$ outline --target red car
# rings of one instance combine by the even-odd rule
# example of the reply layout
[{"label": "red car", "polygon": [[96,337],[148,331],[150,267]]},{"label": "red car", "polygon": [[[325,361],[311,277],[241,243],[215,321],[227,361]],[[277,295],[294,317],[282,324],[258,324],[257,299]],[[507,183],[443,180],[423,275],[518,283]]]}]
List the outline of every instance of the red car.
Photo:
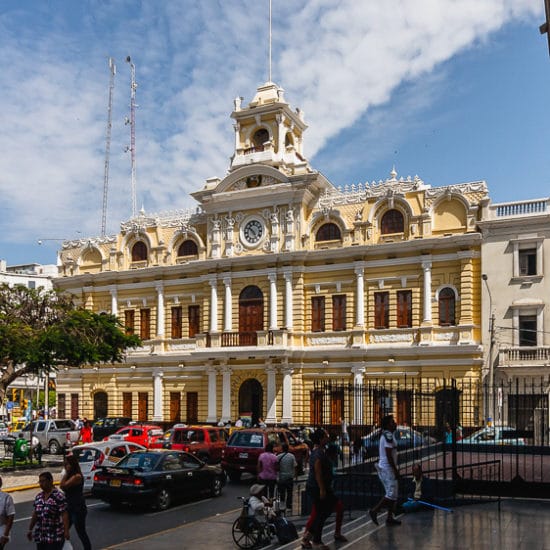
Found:
[{"label": "red car", "polygon": [[268,442],[273,442],[275,454],[281,452],[283,443],[288,443],[290,452],[295,456],[298,466],[298,472],[302,474],[309,458],[309,447],[304,443],[298,440],[288,429],[280,428],[252,428],[248,429],[237,430],[232,433],[222,453],[222,467],[231,481],[238,481],[244,471],[255,475],[257,471],[257,463],[259,455],[264,451]]},{"label": "red car", "polygon": [[122,440],[139,444],[147,448],[149,448],[158,438],[163,436],[164,432],[158,425],[140,424],[133,425],[129,425],[118,430],[113,434],[103,439],[103,441],[114,440]]}]

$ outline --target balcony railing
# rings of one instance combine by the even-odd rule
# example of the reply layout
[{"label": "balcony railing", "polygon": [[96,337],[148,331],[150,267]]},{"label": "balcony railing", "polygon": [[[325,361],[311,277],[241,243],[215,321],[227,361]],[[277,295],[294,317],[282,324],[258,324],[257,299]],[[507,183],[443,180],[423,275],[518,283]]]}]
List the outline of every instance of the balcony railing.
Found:
[{"label": "balcony railing", "polygon": [[245,347],[263,345],[274,346],[274,331],[245,331],[243,332],[223,332],[215,336],[209,333],[206,334],[206,347],[210,348],[219,346],[222,347]]},{"label": "balcony railing", "polygon": [[542,347],[518,346],[518,347],[499,349],[499,366],[527,366],[531,365],[536,366],[550,364],[550,347]]}]

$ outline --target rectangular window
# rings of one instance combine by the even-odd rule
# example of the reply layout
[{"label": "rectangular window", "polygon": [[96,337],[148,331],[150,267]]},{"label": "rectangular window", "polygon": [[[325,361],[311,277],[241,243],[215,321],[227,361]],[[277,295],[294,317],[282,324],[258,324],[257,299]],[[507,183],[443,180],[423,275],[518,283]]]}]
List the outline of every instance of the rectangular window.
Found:
[{"label": "rectangular window", "polygon": [[325,332],[325,296],[316,296],[312,298],[311,302],[312,308],[312,326],[311,328],[312,332]]},{"label": "rectangular window", "polygon": [[177,423],[181,422],[181,392],[170,392],[170,423]]},{"label": "rectangular window", "polygon": [[332,297],[333,309],[333,314],[332,331],[346,331],[346,295],[335,295]]},{"label": "rectangular window", "polygon": [[143,422],[148,420],[148,392],[138,392],[138,420]]},{"label": "rectangular window", "polygon": [[519,346],[537,346],[537,315],[519,315]]},{"label": "rectangular window", "polygon": [[151,336],[150,332],[151,326],[151,311],[148,307],[147,309],[140,309],[140,338],[143,340],[148,340]]},{"label": "rectangular window", "polygon": [[200,306],[196,305],[192,305],[188,307],[189,338],[192,338],[201,333],[200,326]]},{"label": "rectangular window", "polygon": [[310,391],[310,425],[314,426],[323,424],[323,391]]},{"label": "rectangular window", "polygon": [[194,424],[198,422],[198,392],[186,392],[186,422],[189,424]]},{"label": "rectangular window", "polygon": [[31,289],[35,289],[36,287],[36,282],[34,281],[28,281],[28,288]]},{"label": "rectangular window", "polygon": [[58,402],[57,413],[60,418],[66,418],[66,394],[62,393],[61,393],[57,395]]},{"label": "rectangular window", "polygon": [[412,290],[406,290],[402,291],[397,291],[397,327],[400,328],[412,327]]},{"label": "rectangular window", "polygon": [[131,335],[135,333],[135,311],[133,310],[126,310],[125,313],[125,327],[126,333],[127,335]]},{"label": "rectangular window", "polygon": [[133,418],[133,410],[132,393],[130,392],[123,392],[122,396],[123,406],[122,415],[126,417]]},{"label": "rectangular window", "polygon": [[174,339],[178,339],[182,338],[182,306],[171,307],[171,337]]},{"label": "rectangular window", "polygon": [[341,418],[344,418],[344,390],[340,389],[331,392],[331,397],[330,395],[331,403],[331,424],[339,424]]},{"label": "rectangular window", "polygon": [[526,249],[520,249],[518,253],[519,263],[519,276],[532,276],[537,275],[537,251],[536,247]]},{"label": "rectangular window", "polygon": [[72,419],[76,419],[80,416],[79,405],[79,394],[77,393],[72,393],[70,397],[71,397],[71,414],[70,418]]},{"label": "rectangular window", "polygon": [[389,292],[376,292],[374,296],[375,300],[375,329],[382,329],[389,328]]}]

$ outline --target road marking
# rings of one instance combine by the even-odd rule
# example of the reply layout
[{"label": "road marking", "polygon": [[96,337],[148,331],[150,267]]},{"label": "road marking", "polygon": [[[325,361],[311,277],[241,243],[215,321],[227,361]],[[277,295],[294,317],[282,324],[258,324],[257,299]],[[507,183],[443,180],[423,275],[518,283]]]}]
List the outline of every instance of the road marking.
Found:
[{"label": "road marking", "polygon": [[[24,517],[15,519],[14,522],[15,523],[23,521],[27,521],[27,520],[31,519],[32,516],[27,516],[29,517]],[[102,502],[98,502],[98,503],[91,504],[87,504],[87,508],[104,505],[106,504]]]},{"label": "road marking", "polygon": [[198,501],[192,502],[185,504],[168,508],[168,509],[161,511],[143,514],[148,517],[153,517],[157,515],[172,511],[181,509],[196,505],[195,504],[208,502],[215,499],[211,498],[207,498],[209,499],[205,499]]}]

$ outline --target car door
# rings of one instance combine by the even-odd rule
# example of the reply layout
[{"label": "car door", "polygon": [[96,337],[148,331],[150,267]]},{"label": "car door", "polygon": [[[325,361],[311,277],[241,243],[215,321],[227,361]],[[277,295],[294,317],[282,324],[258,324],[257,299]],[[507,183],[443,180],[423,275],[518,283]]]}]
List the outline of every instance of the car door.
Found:
[{"label": "car door", "polygon": [[178,454],[181,468],[181,487],[182,495],[187,496],[195,496],[199,494],[209,486],[209,472],[208,468],[204,466],[202,462],[193,455],[183,452]]},{"label": "car door", "polygon": [[162,471],[162,486],[169,490],[173,497],[185,497],[192,488],[195,481],[192,475],[185,470],[180,453],[175,451],[164,454],[161,467]]}]

